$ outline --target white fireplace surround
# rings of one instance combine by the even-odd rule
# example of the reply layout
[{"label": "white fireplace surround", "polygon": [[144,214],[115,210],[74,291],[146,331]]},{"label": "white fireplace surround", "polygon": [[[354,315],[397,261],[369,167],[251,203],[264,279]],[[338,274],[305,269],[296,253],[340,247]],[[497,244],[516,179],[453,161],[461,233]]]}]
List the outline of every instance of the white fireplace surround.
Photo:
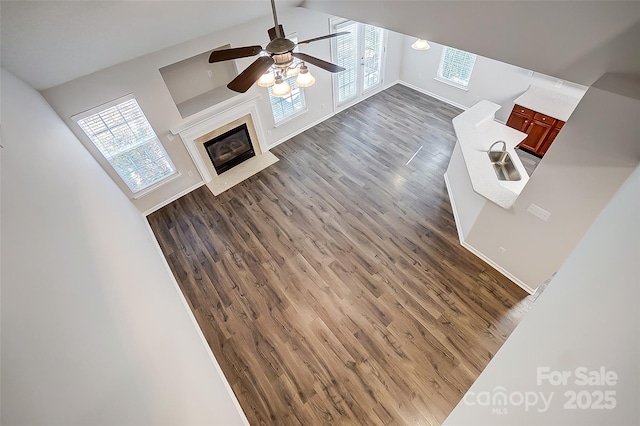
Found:
[{"label": "white fireplace surround", "polygon": [[[183,142],[195,164],[203,180],[207,186],[216,196],[233,186],[252,176],[278,160],[273,154],[268,151],[259,118],[256,99],[252,98],[201,120],[194,124],[189,125],[178,132]],[[204,143],[225,132],[242,124],[246,122],[254,151],[255,156],[218,175],[204,147]]]}]

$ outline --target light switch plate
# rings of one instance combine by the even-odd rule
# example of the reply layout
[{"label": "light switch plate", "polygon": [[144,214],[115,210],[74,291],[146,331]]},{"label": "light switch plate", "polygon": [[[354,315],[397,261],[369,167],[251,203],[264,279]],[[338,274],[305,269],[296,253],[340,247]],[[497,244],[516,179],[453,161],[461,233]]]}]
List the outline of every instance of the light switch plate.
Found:
[{"label": "light switch plate", "polygon": [[530,204],[528,208],[527,209],[528,212],[535,216],[544,221],[546,221],[550,218],[551,214],[551,213],[534,204]]}]

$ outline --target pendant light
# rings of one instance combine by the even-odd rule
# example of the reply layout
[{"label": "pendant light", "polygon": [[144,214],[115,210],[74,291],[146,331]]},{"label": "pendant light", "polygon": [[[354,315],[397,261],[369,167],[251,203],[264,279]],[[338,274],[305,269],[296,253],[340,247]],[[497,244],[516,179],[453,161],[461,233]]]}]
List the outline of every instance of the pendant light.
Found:
[{"label": "pendant light", "polygon": [[298,75],[295,82],[297,86],[302,87],[309,87],[315,83],[316,79],[311,74],[308,70],[307,66],[303,62],[300,67]]},{"label": "pendant light", "polygon": [[430,49],[430,45],[428,44],[427,40],[421,39],[417,39],[411,46],[413,49],[418,50],[426,50]]},{"label": "pendant light", "polygon": [[270,70],[266,72],[259,78],[259,79],[257,83],[259,86],[264,87],[269,87],[275,84],[275,78],[272,72]]},{"label": "pendant light", "polygon": [[284,97],[291,93],[291,88],[290,86],[279,73],[275,78],[275,83],[272,89],[272,95],[276,97]]}]

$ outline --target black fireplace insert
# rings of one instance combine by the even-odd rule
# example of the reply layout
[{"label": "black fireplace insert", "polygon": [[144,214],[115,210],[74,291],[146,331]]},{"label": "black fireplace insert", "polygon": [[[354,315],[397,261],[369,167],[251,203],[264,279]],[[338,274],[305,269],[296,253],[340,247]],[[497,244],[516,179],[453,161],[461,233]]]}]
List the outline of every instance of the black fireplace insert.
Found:
[{"label": "black fireplace insert", "polygon": [[205,143],[204,146],[213,164],[217,174],[221,174],[235,166],[256,155],[255,154],[246,122],[237,127],[224,133]]}]

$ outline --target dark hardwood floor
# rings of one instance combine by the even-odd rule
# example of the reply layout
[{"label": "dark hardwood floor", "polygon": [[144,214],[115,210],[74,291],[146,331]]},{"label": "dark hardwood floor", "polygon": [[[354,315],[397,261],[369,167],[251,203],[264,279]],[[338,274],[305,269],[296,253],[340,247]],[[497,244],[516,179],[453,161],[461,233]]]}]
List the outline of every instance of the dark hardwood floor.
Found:
[{"label": "dark hardwood floor", "polygon": [[529,309],[530,300],[524,291],[460,246],[443,178],[455,141],[450,119],[462,111],[399,84],[364,101],[284,143],[272,151],[281,161],[215,198],[204,186],[147,217],[168,261],[210,345],[251,424],[305,425],[322,424],[441,424]]}]

